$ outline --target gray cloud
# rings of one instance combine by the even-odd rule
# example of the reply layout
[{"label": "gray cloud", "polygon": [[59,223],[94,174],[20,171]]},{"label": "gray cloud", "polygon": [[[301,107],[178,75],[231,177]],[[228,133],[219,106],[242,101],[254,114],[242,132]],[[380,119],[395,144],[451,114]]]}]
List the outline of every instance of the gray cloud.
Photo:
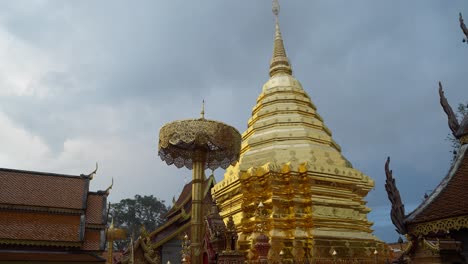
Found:
[{"label": "gray cloud", "polygon": [[[95,161],[99,160],[101,169],[93,188],[106,188],[113,176],[116,183],[111,199],[115,201],[137,194],[153,194],[167,200],[178,193],[189,171],[167,167],[156,155],[158,129],[171,120],[198,116],[201,99],[206,99],[206,117],[224,121],[244,131],[252,108],[264,82],[268,79],[268,66],[273,44],[273,20],[269,1],[211,1],[203,2],[171,1],[140,1],[136,4],[123,1],[58,1],[2,2],[0,8],[0,119],[4,135],[0,152],[0,166],[71,173],[82,173],[92,169]],[[388,202],[383,186],[384,180],[383,163],[389,154],[392,158],[392,167],[405,202],[417,205],[426,191],[434,188],[447,171],[450,163],[449,143],[444,140],[449,131],[438,101],[437,80],[443,81],[448,99],[453,105],[466,101],[466,61],[468,49],[461,41],[462,35],[458,26],[458,12],[468,12],[462,0],[443,3],[435,0],[422,2],[394,1],[390,2],[358,1],[282,1],[280,23],[288,55],[292,62],[295,75],[302,83],[349,160],[376,181],[376,188],[368,195],[369,206],[375,209],[370,218],[375,222],[376,233],[386,240],[396,239],[388,215]],[[222,179],[222,171],[216,171],[217,178]]]}]

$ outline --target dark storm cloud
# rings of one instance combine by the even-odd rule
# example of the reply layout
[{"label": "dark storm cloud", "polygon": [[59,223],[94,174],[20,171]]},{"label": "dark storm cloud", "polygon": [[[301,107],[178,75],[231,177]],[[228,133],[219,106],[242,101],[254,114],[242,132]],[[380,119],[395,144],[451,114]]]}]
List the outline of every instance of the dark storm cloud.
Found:
[{"label": "dark storm cloud", "polygon": [[[0,109],[18,126],[45,142],[52,152],[51,159],[60,160],[53,168],[68,170],[68,164],[82,168],[89,166],[90,160],[84,159],[76,163],[66,163],[84,146],[90,147],[96,158],[104,157],[103,174],[113,174],[117,183],[112,199],[117,200],[138,193],[154,194],[169,201],[179,190],[184,178],[189,172],[166,167],[156,156],[157,134],[160,127],[171,120],[198,116],[201,100],[205,98],[207,117],[224,121],[243,131],[263,84],[268,79],[268,67],[273,45],[273,20],[270,1],[140,1],[133,3],[125,1],[31,1],[28,5],[15,2],[5,2],[0,9],[0,36],[15,41],[11,46],[19,47],[17,53],[0,52],[4,64],[0,64],[0,85],[9,84],[10,76],[34,76],[25,92],[0,93]],[[392,158],[392,167],[405,202],[414,206],[418,204],[425,192],[434,188],[447,171],[450,163],[449,143],[444,140],[448,132],[445,116],[438,103],[437,80],[443,81],[448,99],[454,105],[466,101],[466,62],[468,47],[461,42],[462,36],[458,26],[458,12],[468,13],[466,3],[462,1],[441,2],[435,1],[281,1],[280,22],[286,48],[296,76],[309,94],[348,159],[358,168],[376,180],[376,188],[368,195],[369,206],[375,209],[370,218],[376,222],[376,233],[386,240],[397,240],[388,216],[388,201],[383,187],[384,179],[383,164],[389,154]],[[92,148],[102,143],[101,150]]]}]

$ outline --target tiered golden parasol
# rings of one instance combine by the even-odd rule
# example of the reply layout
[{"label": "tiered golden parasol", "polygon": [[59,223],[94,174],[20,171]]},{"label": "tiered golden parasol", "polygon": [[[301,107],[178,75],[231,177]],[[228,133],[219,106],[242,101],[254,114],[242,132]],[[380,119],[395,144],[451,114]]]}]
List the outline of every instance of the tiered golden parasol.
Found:
[{"label": "tiered golden parasol", "polygon": [[191,236],[191,262],[194,264],[202,264],[202,256],[201,252],[203,221],[202,209],[204,170],[208,168],[214,170],[220,167],[225,169],[230,165],[236,163],[239,157],[241,137],[239,133],[235,128],[220,122],[204,119],[204,111],[202,109],[201,118],[176,121],[164,125],[160,130],[159,138],[158,155],[169,165],[173,164],[178,168],[185,167],[193,171],[192,188]]}]

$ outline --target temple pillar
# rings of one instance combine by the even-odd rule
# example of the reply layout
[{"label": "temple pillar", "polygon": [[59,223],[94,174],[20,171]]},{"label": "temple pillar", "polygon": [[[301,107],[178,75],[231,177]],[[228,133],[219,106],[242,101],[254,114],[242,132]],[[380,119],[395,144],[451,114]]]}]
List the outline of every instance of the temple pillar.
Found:
[{"label": "temple pillar", "polygon": [[203,255],[201,254],[202,250],[202,241],[203,219],[203,197],[204,165],[205,167],[204,158],[204,153],[201,153],[196,156],[198,156],[197,160],[194,160],[193,165],[192,195],[191,232],[191,249],[192,253],[191,264],[202,264]]}]

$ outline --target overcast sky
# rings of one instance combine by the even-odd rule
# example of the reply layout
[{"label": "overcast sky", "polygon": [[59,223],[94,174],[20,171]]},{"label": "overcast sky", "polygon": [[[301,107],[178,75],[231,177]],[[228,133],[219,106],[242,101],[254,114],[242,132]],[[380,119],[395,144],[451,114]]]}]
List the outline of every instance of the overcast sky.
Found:
[{"label": "overcast sky", "polygon": [[[179,0],[165,1],[61,1],[0,1],[0,167],[74,174],[89,173],[99,161],[99,171],[90,188],[94,190],[107,188],[113,176],[115,184],[109,199],[113,202],[139,194],[154,195],[171,203],[172,198],[191,177],[191,171],[166,166],[157,155],[158,129],[169,121],[199,116],[201,101],[206,100],[206,118],[227,122],[243,133],[263,83],[267,81],[274,34],[274,21],[269,0],[220,1],[216,0],[192,1]],[[443,82],[448,100],[453,106],[467,102],[467,70],[468,49],[458,24],[458,12],[464,12],[468,21],[468,1],[423,0],[362,1],[290,0],[281,2],[280,22],[285,44],[296,78],[301,82],[347,157],[355,167],[373,178],[377,184],[367,197],[368,204],[373,210],[369,217],[374,223],[375,234],[384,240],[393,242],[398,238],[389,219],[389,205],[384,188],[384,163],[387,156],[392,156],[391,165],[408,212],[421,202],[425,192],[430,192],[447,173],[450,163],[450,144],[445,139],[449,132],[446,117],[438,102],[437,81]],[[222,179],[223,171],[218,169],[215,173],[218,180]]]}]

